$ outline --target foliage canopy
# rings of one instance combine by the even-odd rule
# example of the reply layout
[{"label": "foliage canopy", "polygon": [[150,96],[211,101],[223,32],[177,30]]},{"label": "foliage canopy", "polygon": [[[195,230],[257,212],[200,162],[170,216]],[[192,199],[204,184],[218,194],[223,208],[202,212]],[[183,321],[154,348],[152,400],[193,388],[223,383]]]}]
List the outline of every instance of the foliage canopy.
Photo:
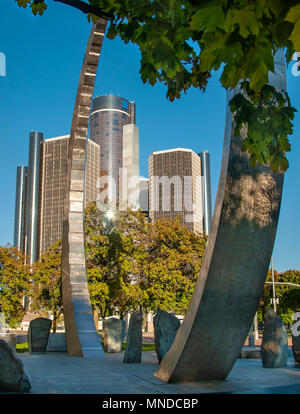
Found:
[{"label": "foliage canopy", "polygon": [[12,327],[16,327],[21,323],[26,311],[25,304],[23,298],[29,293],[30,285],[30,269],[25,263],[25,256],[19,251],[16,248],[8,246],[0,246],[0,310],[5,316],[6,322]]},{"label": "foliage canopy", "polygon": [[127,210],[118,212],[117,219],[113,228],[108,234],[105,230],[106,224],[104,218],[104,214],[98,211],[95,203],[91,203],[86,209],[85,222],[85,238],[88,278],[90,295],[93,306],[99,309],[102,318],[116,311],[123,317],[130,310],[139,309],[147,312],[156,310],[158,306],[164,310],[185,313],[188,307],[202,263],[206,242],[206,237],[192,233],[181,225],[179,217],[175,219],[162,219],[151,223],[147,222],[144,214],[139,211]]},{"label": "foliage canopy", "polygon": [[42,254],[40,260],[33,265],[32,273],[31,296],[31,308],[33,311],[51,313],[52,317],[52,326],[53,332],[56,332],[57,324],[58,321],[63,312],[62,295],[61,264],[61,243],[59,240],[49,248],[46,253]]}]

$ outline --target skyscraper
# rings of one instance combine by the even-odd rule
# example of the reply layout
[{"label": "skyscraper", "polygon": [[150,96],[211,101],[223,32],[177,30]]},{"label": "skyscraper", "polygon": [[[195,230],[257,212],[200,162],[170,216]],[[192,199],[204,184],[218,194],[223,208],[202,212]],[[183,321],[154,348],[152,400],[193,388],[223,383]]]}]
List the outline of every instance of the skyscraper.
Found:
[{"label": "skyscraper", "polygon": [[[62,237],[62,222],[67,166],[67,159],[69,135],[61,136],[43,140],[43,133],[30,133],[29,154],[29,167],[18,167],[17,173],[14,242],[14,246],[30,256],[30,263],[34,263],[50,246]],[[97,200],[97,181],[100,175],[100,147],[94,141],[88,141],[87,150],[85,185],[85,203]]]},{"label": "skyscraper", "polygon": [[30,133],[29,142],[29,148],[28,171],[27,177],[26,200],[25,238],[25,252],[29,257],[29,263],[32,264],[37,260],[38,256],[39,232],[40,204],[40,188],[41,168],[41,164],[43,144],[43,133],[35,131]]},{"label": "skyscraper", "polygon": [[122,173],[120,176],[120,201],[124,206],[128,206],[134,209],[138,209],[140,206],[140,188],[139,165],[139,128],[134,124],[123,125],[123,146],[122,169]]},{"label": "skyscraper", "polygon": [[20,251],[24,251],[24,245],[25,223],[26,201],[26,193],[27,171],[27,167],[23,166],[17,166],[16,188],[15,211],[14,234],[14,246],[20,250]]},{"label": "skyscraper", "polygon": [[182,224],[191,231],[203,233],[203,216],[202,199],[201,176],[201,164],[200,157],[190,149],[177,148],[164,151],[158,151],[151,154],[149,158],[149,215],[152,222],[161,217],[172,218],[182,215]]},{"label": "skyscraper", "polygon": [[210,154],[206,151],[198,154],[201,160],[201,171],[202,179],[203,201],[203,224],[205,234],[210,234],[210,230],[212,218],[211,190],[210,167]]},{"label": "skyscraper", "polygon": [[[42,168],[41,191],[40,239],[40,243],[39,250],[40,254],[46,251],[54,243],[62,237],[62,226],[63,216],[64,198],[66,183],[67,159],[69,139],[69,135],[45,139],[44,146]],[[100,146],[89,140],[87,146],[87,153],[85,177],[85,204],[96,200],[97,196],[96,184],[100,174]]]},{"label": "skyscraper", "polygon": [[149,179],[144,177],[140,177],[140,185],[139,190],[140,188],[140,194],[139,203],[141,211],[148,215],[149,215]]},{"label": "skyscraper", "polygon": [[[90,139],[100,145],[101,153],[101,193],[103,198],[107,197],[111,201],[117,201],[120,197],[121,191],[124,195],[125,188],[120,188],[119,176],[124,164],[127,169],[127,177],[128,183],[131,178],[133,173],[139,175],[139,163],[138,150],[139,132],[136,123],[136,108],[135,103],[119,96],[106,95],[108,96],[100,96],[93,99],[90,117]],[[130,160],[131,164],[130,169],[127,163]],[[128,192],[132,194],[133,189]]]}]

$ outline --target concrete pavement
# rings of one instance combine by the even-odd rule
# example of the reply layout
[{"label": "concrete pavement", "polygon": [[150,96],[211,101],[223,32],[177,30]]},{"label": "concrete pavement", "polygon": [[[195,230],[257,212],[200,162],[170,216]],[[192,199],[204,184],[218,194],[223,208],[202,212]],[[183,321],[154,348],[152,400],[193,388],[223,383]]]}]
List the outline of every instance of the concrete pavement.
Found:
[{"label": "concrete pavement", "polygon": [[153,376],[158,366],[155,352],[143,352],[142,364],[126,364],[122,363],[124,352],[119,354],[106,354],[106,358],[90,358],[70,357],[65,353],[25,354],[18,354],[24,363],[25,371],[29,378],[32,388],[29,394],[158,394],[230,393],[241,394],[253,393],[288,394],[300,394],[300,366],[296,366],[293,358],[289,358],[288,368],[266,369],[262,367],[261,360],[238,360],[228,377],[225,381],[202,381],[198,383],[180,384],[165,384]]}]

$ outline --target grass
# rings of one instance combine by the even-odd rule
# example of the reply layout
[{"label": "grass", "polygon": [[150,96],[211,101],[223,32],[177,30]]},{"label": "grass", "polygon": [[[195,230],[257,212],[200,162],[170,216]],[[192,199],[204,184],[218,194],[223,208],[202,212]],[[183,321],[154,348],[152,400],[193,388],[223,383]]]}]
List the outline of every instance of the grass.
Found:
[{"label": "grass", "polygon": [[[143,343],[142,346],[142,351],[144,352],[148,352],[155,351],[155,345],[150,343],[151,344],[147,343]],[[122,346],[122,350],[125,350],[126,348],[126,342],[123,342]]]},{"label": "grass", "polygon": [[[16,352],[19,353],[23,353],[28,352],[28,342],[23,342],[25,343],[17,343],[16,346]],[[148,352],[155,351],[155,345],[150,343],[143,343],[142,346],[142,351],[144,352]],[[126,348],[126,342],[123,342],[122,346],[122,350],[125,350]],[[101,342],[103,346],[103,341],[101,341]]]},{"label": "grass", "polygon": [[21,353],[28,352],[28,342],[23,342],[25,343],[17,343],[16,346],[16,351],[17,353]]}]

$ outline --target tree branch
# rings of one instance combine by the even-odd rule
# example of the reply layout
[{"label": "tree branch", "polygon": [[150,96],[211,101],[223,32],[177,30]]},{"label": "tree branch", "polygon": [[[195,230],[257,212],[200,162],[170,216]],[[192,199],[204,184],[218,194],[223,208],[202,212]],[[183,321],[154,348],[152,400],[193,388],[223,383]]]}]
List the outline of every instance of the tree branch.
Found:
[{"label": "tree branch", "polygon": [[70,6],[78,9],[84,13],[86,14],[89,13],[96,15],[96,16],[107,20],[111,20],[114,16],[105,12],[100,8],[86,3],[80,0],[53,0],[55,1],[63,3]]}]

